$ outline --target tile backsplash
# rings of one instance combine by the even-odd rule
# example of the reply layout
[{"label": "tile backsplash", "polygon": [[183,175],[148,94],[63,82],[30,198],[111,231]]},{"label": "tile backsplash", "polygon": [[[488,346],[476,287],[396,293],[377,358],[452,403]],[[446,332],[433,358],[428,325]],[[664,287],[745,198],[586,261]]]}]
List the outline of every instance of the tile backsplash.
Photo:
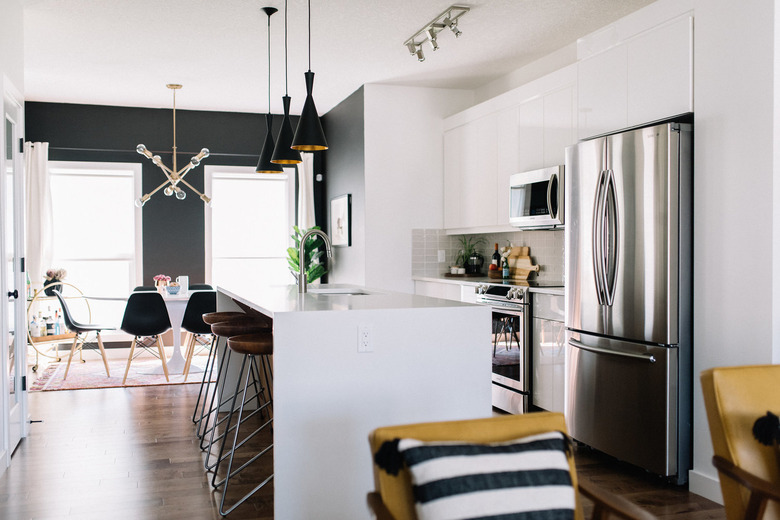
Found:
[{"label": "tile backsplash", "polygon": [[[498,242],[499,248],[510,244],[514,246],[529,246],[532,263],[540,265],[540,273],[532,274],[530,279],[553,282],[564,281],[564,230],[536,230],[534,231],[523,231],[468,235],[477,238],[484,238],[484,243],[480,250],[488,264],[493,252],[494,244]],[[412,276],[421,276],[438,277],[449,271],[449,266],[453,264],[460,249],[460,235],[447,235],[444,229],[412,229]],[[444,262],[439,262],[439,251],[444,251]]]}]

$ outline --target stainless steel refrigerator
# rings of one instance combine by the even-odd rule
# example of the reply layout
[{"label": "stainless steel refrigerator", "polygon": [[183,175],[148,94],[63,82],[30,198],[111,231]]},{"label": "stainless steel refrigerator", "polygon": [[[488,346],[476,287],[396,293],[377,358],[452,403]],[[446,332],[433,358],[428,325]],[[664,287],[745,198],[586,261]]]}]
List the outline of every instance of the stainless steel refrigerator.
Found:
[{"label": "stainless steel refrigerator", "polygon": [[567,392],[566,417],[571,436],[585,444],[681,484],[686,482],[691,463],[692,309],[692,124],[675,122],[640,128],[583,141],[566,149],[566,204],[567,220],[565,232],[567,355]]}]

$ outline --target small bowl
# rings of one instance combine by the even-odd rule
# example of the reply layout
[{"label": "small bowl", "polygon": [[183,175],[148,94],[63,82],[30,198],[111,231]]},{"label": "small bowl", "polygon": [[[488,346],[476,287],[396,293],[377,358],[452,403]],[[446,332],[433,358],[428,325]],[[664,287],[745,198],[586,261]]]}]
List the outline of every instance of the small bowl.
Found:
[{"label": "small bowl", "polygon": [[462,267],[457,269],[457,274],[464,274],[466,273],[466,269]]},{"label": "small bowl", "polygon": [[175,286],[169,285],[165,287],[169,295],[174,295],[178,294],[181,288],[181,286]]}]

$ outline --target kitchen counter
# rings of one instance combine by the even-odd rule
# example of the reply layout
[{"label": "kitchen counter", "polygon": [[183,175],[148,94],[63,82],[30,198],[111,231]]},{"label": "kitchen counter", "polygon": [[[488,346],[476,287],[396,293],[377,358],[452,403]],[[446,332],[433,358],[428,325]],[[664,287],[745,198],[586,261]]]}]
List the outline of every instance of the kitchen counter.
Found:
[{"label": "kitchen counter", "polygon": [[[512,280],[505,280],[497,278],[491,278],[486,276],[474,277],[456,277],[434,276],[413,276],[412,279],[418,281],[440,283],[446,283],[456,285],[477,285],[481,284],[504,285],[518,286],[524,283]],[[563,285],[559,286],[543,287],[529,287],[530,292],[558,295],[564,295],[565,289]]]},{"label": "kitchen counter", "polygon": [[[324,518],[361,519],[366,517],[365,495],[373,488],[372,459],[366,438],[371,430],[380,426],[418,422],[487,417],[491,416],[491,309],[448,300],[341,285],[310,286],[311,292],[300,296],[296,286],[265,287],[249,285],[237,287],[218,287],[218,310],[236,310],[239,303],[274,318],[274,498],[276,519]],[[368,331],[368,350],[358,345],[363,332]],[[322,290],[351,292],[360,294],[322,294]]]}]

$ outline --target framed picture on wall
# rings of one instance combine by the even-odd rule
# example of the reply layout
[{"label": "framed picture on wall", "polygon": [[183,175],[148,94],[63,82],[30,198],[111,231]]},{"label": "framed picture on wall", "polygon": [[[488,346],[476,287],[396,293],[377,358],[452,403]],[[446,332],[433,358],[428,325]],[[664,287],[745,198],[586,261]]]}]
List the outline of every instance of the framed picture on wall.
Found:
[{"label": "framed picture on wall", "polygon": [[347,247],[351,246],[351,194],[345,194],[334,198],[330,202],[330,236],[332,245]]}]

